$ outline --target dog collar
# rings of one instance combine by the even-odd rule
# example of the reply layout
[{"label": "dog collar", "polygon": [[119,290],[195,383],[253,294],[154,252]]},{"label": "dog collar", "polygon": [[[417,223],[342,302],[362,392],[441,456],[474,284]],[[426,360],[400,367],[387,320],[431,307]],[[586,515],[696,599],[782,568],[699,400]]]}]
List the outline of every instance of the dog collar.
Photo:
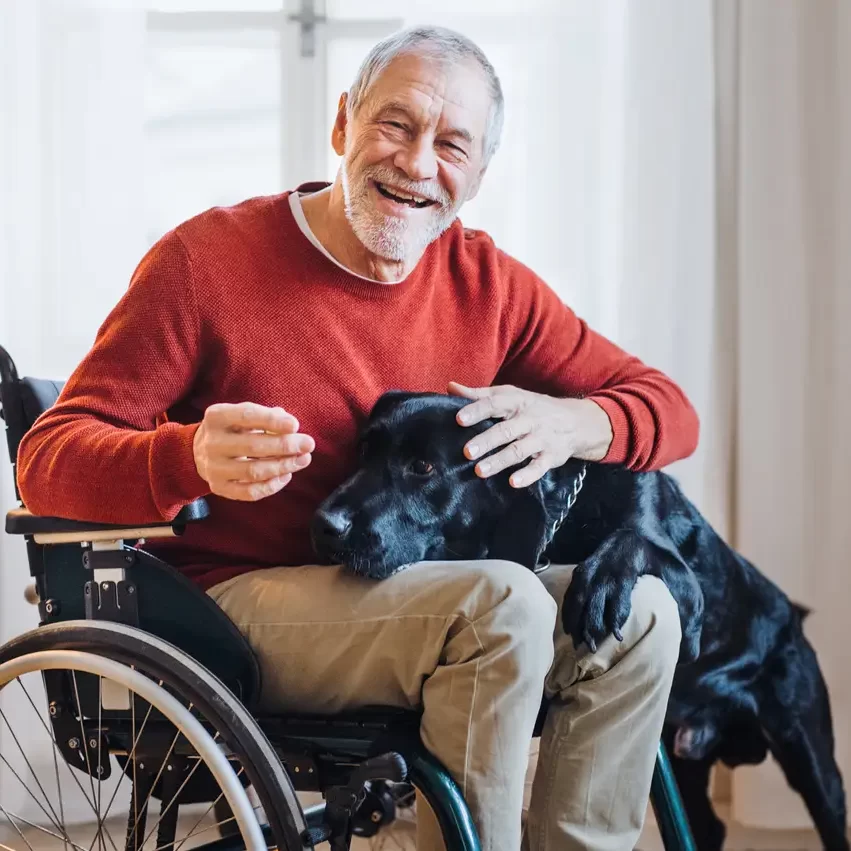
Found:
[{"label": "dog collar", "polygon": [[[552,542],[556,534],[563,524],[570,510],[574,505],[583,486],[587,471],[587,466],[583,465],[573,482],[571,492],[568,496],[566,505],[557,520],[555,520],[550,531],[547,535],[544,545],[541,551],[543,553]],[[549,559],[538,560],[533,570],[536,574],[545,571],[551,564]]]}]

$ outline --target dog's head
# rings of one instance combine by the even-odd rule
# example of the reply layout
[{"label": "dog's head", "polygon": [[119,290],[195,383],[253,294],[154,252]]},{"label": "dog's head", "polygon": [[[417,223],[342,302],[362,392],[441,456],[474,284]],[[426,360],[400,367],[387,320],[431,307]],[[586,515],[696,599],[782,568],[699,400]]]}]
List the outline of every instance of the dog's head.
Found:
[{"label": "dog's head", "polygon": [[404,566],[417,561],[495,558],[510,560],[534,569],[549,538],[548,533],[567,505],[567,499],[583,463],[571,461],[526,488],[512,488],[507,470],[483,480],[474,472],[476,461],[467,460],[462,448],[473,437],[496,423],[492,420],[465,428],[457,424],[456,413],[470,401],[463,398],[438,394],[394,391],[384,394],[375,405],[361,434],[359,469],[318,507],[311,526],[313,547],[324,562],[342,563],[358,574],[379,579],[390,576]]}]

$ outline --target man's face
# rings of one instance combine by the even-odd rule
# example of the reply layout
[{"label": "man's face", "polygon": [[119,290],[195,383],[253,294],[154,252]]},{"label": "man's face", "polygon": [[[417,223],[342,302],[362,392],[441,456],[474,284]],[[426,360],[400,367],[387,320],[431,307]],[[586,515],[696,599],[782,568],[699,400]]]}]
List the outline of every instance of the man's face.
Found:
[{"label": "man's face", "polygon": [[340,114],[334,137],[335,146],[343,157],[342,174],[347,217],[355,233],[368,250],[383,258],[400,261],[418,259],[425,247],[450,226],[463,203],[476,193],[483,170],[483,142],[491,100],[484,74],[474,62],[448,66],[430,57],[413,55],[398,56],[376,79],[348,124]]}]

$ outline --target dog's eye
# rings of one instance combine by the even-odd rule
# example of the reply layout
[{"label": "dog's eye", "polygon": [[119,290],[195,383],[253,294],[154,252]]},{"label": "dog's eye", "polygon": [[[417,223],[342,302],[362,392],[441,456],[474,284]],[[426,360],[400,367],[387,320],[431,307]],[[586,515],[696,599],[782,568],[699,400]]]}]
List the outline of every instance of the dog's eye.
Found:
[{"label": "dog's eye", "polygon": [[424,460],[417,460],[412,463],[411,468],[416,475],[430,475],[434,470],[434,465]]}]

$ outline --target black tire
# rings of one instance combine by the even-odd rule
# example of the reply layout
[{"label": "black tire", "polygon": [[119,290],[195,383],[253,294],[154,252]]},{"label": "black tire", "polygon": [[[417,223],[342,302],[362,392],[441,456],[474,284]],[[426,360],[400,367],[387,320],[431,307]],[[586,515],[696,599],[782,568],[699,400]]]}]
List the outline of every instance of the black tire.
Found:
[{"label": "black tire", "polygon": [[303,812],[289,777],[268,739],[245,707],[218,678],[178,648],[140,629],[108,621],[72,620],[43,626],[13,639],[0,648],[0,663],[32,653],[47,650],[76,650],[99,655],[135,668],[149,676],[160,680],[179,698],[190,701],[217,730],[226,746],[237,756],[266,814],[274,844],[282,851],[301,851],[312,846],[305,842],[306,828]]}]

